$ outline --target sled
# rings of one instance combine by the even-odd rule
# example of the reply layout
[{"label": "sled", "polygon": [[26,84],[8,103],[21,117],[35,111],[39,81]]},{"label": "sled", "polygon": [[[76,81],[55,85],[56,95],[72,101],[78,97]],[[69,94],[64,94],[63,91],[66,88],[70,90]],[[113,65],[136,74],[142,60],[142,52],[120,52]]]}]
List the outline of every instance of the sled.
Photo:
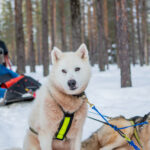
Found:
[{"label": "sled", "polygon": [[[31,77],[24,75],[20,75],[17,73],[11,70],[10,60],[9,60],[8,56],[8,52],[4,43],[2,45],[2,41],[0,41],[0,55],[4,58],[2,64],[0,64],[0,105],[5,105],[16,102],[29,101],[33,100],[35,96],[35,91],[39,88],[41,84],[37,81]],[[7,67],[8,65],[9,67],[9,68]]]}]

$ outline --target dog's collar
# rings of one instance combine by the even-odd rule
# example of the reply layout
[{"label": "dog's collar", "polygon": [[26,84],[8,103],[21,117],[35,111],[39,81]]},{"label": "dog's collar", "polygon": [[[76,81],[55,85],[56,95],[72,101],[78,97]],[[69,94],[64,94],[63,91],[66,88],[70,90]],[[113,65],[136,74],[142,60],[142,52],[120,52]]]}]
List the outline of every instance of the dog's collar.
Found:
[{"label": "dog's collar", "polygon": [[[61,105],[57,102],[52,93],[50,89],[47,87],[47,89],[49,92],[49,93],[53,99],[63,112],[64,114],[67,113],[68,114],[70,112],[66,112]],[[83,92],[77,95],[72,95],[73,97],[78,98],[86,99],[86,96],[85,92]],[[74,113],[77,111],[73,112]]]},{"label": "dog's collar", "polygon": [[82,93],[75,95],[71,95],[74,97],[79,98],[83,98],[81,97],[85,96],[85,92],[82,92]]}]

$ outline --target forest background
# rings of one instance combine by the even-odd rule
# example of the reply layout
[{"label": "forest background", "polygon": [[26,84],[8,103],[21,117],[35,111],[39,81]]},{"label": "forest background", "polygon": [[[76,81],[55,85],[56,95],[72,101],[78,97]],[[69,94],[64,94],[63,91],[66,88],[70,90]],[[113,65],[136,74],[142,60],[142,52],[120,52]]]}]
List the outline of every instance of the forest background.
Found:
[{"label": "forest background", "polygon": [[75,51],[81,43],[85,43],[87,45],[89,52],[91,64],[98,64],[100,72],[109,69],[109,64],[117,64],[121,72],[121,87],[132,86],[130,65],[149,65],[150,51],[150,28],[149,30],[150,22],[150,0],[0,0],[0,40],[3,40],[6,44],[9,51],[9,55],[13,65],[16,65],[18,73],[25,73],[25,66],[30,65],[30,72],[35,72],[35,65],[43,65],[43,72],[44,76],[48,75],[50,60],[49,53],[52,49],[55,45],[63,51]]}]

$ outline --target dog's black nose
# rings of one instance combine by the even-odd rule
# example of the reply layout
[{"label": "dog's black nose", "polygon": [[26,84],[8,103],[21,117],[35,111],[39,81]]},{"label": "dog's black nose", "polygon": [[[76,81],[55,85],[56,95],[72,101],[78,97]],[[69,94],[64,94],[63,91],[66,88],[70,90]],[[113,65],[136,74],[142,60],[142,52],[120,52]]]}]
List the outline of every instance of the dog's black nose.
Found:
[{"label": "dog's black nose", "polygon": [[68,85],[72,91],[73,90],[76,88],[76,81],[74,80],[70,80],[68,81]]}]

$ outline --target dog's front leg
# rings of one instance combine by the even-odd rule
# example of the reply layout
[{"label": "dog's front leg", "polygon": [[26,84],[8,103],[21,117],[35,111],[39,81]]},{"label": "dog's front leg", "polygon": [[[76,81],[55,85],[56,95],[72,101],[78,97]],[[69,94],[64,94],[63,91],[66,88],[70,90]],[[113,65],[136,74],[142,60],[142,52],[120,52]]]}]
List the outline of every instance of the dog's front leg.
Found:
[{"label": "dog's front leg", "polygon": [[39,138],[41,150],[52,150],[52,135],[50,133],[46,132],[40,132],[38,138]]},{"label": "dog's front leg", "polygon": [[75,138],[72,140],[71,145],[71,150],[80,150],[81,146],[81,138],[82,134],[81,130],[80,130]]}]

